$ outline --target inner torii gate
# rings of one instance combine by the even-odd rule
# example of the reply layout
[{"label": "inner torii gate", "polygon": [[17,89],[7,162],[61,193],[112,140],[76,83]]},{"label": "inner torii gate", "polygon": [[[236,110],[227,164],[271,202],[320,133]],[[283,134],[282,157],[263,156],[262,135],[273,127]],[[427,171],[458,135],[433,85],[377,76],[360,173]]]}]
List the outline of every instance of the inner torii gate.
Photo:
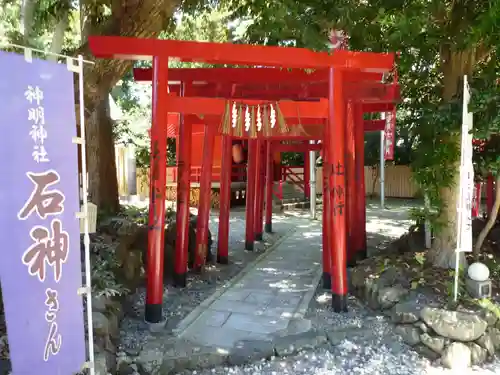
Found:
[{"label": "inner torii gate", "polygon": [[[347,310],[347,282],[346,277],[347,255],[366,252],[366,233],[360,236],[356,233],[357,223],[365,223],[364,176],[362,181],[364,138],[364,126],[380,129],[381,123],[363,124],[363,112],[390,111],[399,97],[398,86],[381,84],[382,75],[393,70],[394,55],[338,50],[331,54],[296,48],[273,47],[117,37],[89,37],[89,45],[92,52],[98,58],[153,59],[153,70],[141,72],[153,81],[153,107],[151,137],[151,185],[147,263],[147,292],[145,318],[149,322],[159,322],[162,318],[163,284],[163,261],[166,170],[166,136],[171,114],[179,113],[179,167],[176,257],[176,283],[183,286],[187,269],[187,238],[189,190],[189,153],[191,126],[199,123],[204,125],[204,161],[201,179],[195,268],[202,270],[206,259],[207,233],[209,214],[213,144],[216,133],[223,134],[223,152],[221,184],[218,259],[220,263],[228,263],[229,194],[232,138],[249,139],[245,249],[252,250],[255,239],[261,238],[264,195],[266,199],[266,229],[271,230],[272,168],[269,157],[274,140],[307,139],[322,140],[324,163],[323,257],[324,283],[331,284],[333,310],[339,312]],[[168,69],[168,58],[177,58],[183,61],[204,61],[208,63],[303,69],[316,69],[313,73],[297,70],[287,71],[274,68],[232,68],[196,70]],[[266,176],[266,189],[260,189]]]}]

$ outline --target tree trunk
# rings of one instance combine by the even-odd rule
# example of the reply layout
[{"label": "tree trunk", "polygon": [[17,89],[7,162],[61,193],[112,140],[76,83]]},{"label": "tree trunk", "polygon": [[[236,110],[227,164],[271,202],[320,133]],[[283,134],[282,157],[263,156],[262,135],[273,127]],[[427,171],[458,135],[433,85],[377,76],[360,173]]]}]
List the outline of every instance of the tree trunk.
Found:
[{"label": "tree trunk", "polygon": [[[84,71],[84,87],[86,126],[87,158],[87,167],[89,175],[89,192],[90,200],[97,205],[99,209],[115,211],[119,208],[118,203],[118,191],[114,153],[114,142],[112,134],[112,124],[108,114],[104,115],[107,101],[110,91],[123,76],[132,66],[132,61],[127,61],[115,59],[97,59],[95,65],[86,65]],[[117,35],[127,37],[153,38],[158,36],[166,24],[167,19],[171,18],[175,7],[179,4],[179,0],[123,0],[112,3],[117,6],[112,10],[109,22],[97,32],[96,28],[92,27],[91,33],[106,35]],[[80,52],[92,59],[88,46],[83,45]],[[78,84],[76,84],[76,97],[78,98]],[[87,17],[90,23],[91,17]]]},{"label": "tree trunk", "polygon": [[371,191],[370,198],[374,198],[376,194],[375,191],[377,183],[379,179],[379,169],[380,169],[378,165],[375,165],[371,167],[372,169],[372,187]]},{"label": "tree trunk", "polygon": [[[485,226],[481,231],[474,247],[474,257],[476,261],[478,260],[481,250],[483,244],[486,238],[491,230],[495,225],[500,207],[500,189],[496,189],[494,205],[493,205],[491,213],[489,215],[488,220]],[[496,186],[500,186],[500,173],[496,179]]]},{"label": "tree trunk", "polygon": [[[451,168],[455,171],[452,186],[448,188],[441,188],[440,195],[443,205],[439,220],[443,225],[442,229],[436,233],[433,245],[429,252],[429,256],[435,266],[442,268],[454,268],[456,259],[457,225],[457,206],[459,194],[459,183],[460,153],[458,153],[455,160],[449,160],[449,164],[445,168]],[[444,46],[441,52],[441,56],[443,76],[443,101],[447,102],[451,101],[458,92],[464,75],[471,75],[475,62],[475,49],[464,51],[453,51],[450,46]],[[449,135],[442,141],[452,147],[457,147],[459,151],[461,138],[460,133],[457,135]],[[462,251],[459,255],[459,263],[461,267],[466,267],[466,260],[465,255]]]},{"label": "tree trunk", "polygon": [[33,27],[34,17],[36,5],[36,0],[23,0],[21,5],[20,18],[20,23],[21,33],[23,36],[25,44],[30,44],[31,40],[31,36],[33,31]]},{"label": "tree trunk", "polygon": [[[50,46],[50,52],[56,54],[60,54],[62,50],[64,41],[65,32],[69,25],[69,3],[67,8],[64,9],[64,13],[60,15],[60,17],[57,22],[52,38]],[[55,56],[48,56],[49,59],[57,60]]]},{"label": "tree trunk", "polygon": [[99,209],[108,212],[117,212],[119,208],[118,187],[115,159],[115,149],[113,139],[113,122],[109,115],[109,96],[102,101],[87,120],[86,125],[87,160],[98,160],[98,163],[88,162],[87,168],[89,176],[89,195],[88,199],[92,202],[99,202]]}]

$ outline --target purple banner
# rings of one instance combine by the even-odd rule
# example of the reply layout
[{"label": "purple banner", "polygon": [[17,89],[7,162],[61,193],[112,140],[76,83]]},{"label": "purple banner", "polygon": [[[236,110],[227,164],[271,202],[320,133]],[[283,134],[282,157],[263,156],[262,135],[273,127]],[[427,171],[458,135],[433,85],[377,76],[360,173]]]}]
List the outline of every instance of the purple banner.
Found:
[{"label": "purple banner", "polygon": [[79,211],[77,147],[71,142],[76,133],[73,74],[67,70],[66,65],[35,59],[30,63],[25,61],[24,56],[0,51],[0,70],[4,72],[0,81],[0,126],[4,134],[0,139],[0,177],[0,279],[4,303],[13,375],[70,375],[80,371],[85,360],[85,342],[82,298],[77,292],[82,283],[79,222],[75,215]]}]

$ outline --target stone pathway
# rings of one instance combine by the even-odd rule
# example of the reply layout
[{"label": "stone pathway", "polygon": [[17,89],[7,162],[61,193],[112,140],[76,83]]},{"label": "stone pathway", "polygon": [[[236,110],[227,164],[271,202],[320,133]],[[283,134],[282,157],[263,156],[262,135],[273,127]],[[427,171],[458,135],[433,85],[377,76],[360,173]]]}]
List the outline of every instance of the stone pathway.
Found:
[{"label": "stone pathway", "polygon": [[178,336],[200,345],[226,349],[230,349],[240,340],[272,340],[273,336],[286,332],[291,320],[303,317],[314,294],[321,275],[321,223],[299,218],[289,218],[297,224],[292,233],[286,235],[270,250],[257,259],[253,264],[248,266],[238,278],[229,286],[208,299],[179,325]]}]

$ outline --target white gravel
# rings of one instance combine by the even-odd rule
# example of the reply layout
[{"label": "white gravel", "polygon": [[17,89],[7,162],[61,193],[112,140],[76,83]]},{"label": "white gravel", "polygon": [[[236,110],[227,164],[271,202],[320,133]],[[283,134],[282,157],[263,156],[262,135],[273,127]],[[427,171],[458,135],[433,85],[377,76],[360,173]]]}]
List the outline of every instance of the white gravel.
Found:
[{"label": "white gravel", "polygon": [[[398,336],[393,334],[393,326],[381,315],[377,315],[359,304],[355,299],[350,299],[349,313],[341,315],[333,313],[328,307],[330,303],[328,295],[318,293],[316,297],[316,304],[312,303],[306,317],[312,320],[313,326],[319,329],[350,327],[357,326],[367,328],[359,337],[346,339],[334,347],[329,344],[311,351],[284,358],[273,358],[269,360],[238,367],[219,367],[211,369],[181,372],[181,375],[241,375],[245,374],[258,375],[386,375],[487,375],[500,374],[500,359],[484,364],[480,368],[476,367],[459,371],[442,368],[423,358],[402,341]],[[394,204],[391,210],[381,211],[373,204],[369,204],[367,213],[370,218],[368,225],[369,241],[381,241],[377,233],[391,238],[398,237],[406,230],[409,223],[405,221],[408,209],[405,204]],[[404,225],[395,227],[393,219],[399,214]],[[301,211],[288,214],[299,217],[306,217],[308,213]],[[381,230],[380,225],[386,221],[390,230]]]},{"label": "white gravel", "polygon": [[342,341],[338,346],[333,347],[328,344],[321,348],[284,358],[273,358],[269,361],[263,361],[239,367],[220,367],[211,369],[183,372],[182,375],[223,375],[230,374],[241,375],[245,374],[260,375],[320,375],[420,375],[487,375],[500,374],[500,360],[486,364],[481,368],[472,368],[458,372],[433,365],[427,360],[421,357],[392,333],[393,326],[386,321],[382,316],[371,315],[353,301],[350,312],[346,315],[338,315],[321,308],[313,313],[323,316],[322,323],[330,322],[332,328],[336,325],[349,326],[358,323],[369,329],[362,335]]}]

